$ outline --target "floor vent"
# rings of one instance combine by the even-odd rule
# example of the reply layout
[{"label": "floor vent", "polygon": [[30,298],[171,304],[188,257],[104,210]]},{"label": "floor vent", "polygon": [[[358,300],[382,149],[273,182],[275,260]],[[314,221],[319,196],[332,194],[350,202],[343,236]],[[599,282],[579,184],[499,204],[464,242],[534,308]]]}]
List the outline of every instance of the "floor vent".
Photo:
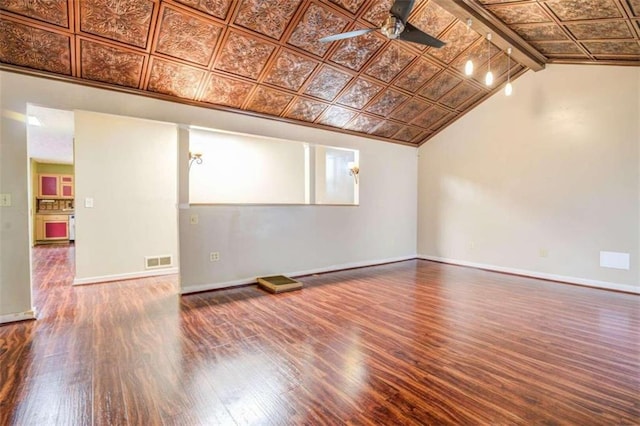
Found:
[{"label": "floor vent", "polygon": [[151,269],[166,268],[172,266],[172,255],[164,255],[162,256],[151,256],[145,257],[145,269]]}]

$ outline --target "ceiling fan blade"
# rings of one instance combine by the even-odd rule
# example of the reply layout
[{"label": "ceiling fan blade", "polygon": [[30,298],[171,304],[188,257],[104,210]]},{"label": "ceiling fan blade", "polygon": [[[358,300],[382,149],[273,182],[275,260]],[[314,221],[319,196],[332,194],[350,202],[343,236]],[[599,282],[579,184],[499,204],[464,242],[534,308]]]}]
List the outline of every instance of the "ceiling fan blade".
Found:
[{"label": "ceiling fan blade", "polygon": [[407,19],[413,7],[415,0],[395,0],[395,1],[390,11],[393,15],[401,19],[403,23],[407,23]]},{"label": "ceiling fan blade", "polygon": [[438,48],[444,47],[445,43],[444,42],[425,33],[409,23],[405,23],[405,30],[399,35],[399,39]]},{"label": "ceiling fan blade", "polygon": [[355,37],[369,33],[377,30],[377,28],[372,28],[368,29],[362,29],[344,33],[336,34],[324,37],[317,41],[324,42],[328,42],[340,40]]}]

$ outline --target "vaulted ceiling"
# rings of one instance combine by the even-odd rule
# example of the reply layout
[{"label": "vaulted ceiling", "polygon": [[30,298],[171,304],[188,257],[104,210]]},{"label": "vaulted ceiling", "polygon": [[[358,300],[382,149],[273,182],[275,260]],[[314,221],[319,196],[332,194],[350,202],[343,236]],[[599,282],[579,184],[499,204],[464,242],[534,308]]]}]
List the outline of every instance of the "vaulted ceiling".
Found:
[{"label": "vaulted ceiling", "polygon": [[[1,0],[0,5],[0,58],[2,70],[32,73],[213,108],[230,110],[409,144],[421,144],[501,88],[509,74],[514,80],[530,68],[541,69],[546,62],[593,63],[640,65],[640,0],[541,0],[537,1],[471,0],[417,0],[408,21],[420,29],[445,41],[447,46],[437,49],[399,40],[388,40],[379,31],[351,39],[330,43],[317,42],[319,38],[339,32],[380,26],[394,0]],[[464,63],[473,58],[476,70],[472,77],[464,76]],[[491,88],[482,82],[489,65],[496,78]],[[495,33],[490,49],[485,36],[487,32]],[[507,58],[506,47],[514,46],[514,56]],[[467,25],[468,17],[474,17],[470,30]]]}]

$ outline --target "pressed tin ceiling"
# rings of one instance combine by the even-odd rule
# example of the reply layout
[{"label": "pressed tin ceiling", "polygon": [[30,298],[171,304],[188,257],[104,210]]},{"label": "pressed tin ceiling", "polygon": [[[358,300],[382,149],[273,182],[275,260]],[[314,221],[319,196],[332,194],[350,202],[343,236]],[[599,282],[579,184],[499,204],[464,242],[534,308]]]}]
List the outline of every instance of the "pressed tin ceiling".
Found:
[{"label": "pressed tin ceiling", "polygon": [[[332,43],[319,43],[318,38],[345,31],[380,26],[394,0],[6,0],[0,1],[0,59],[5,69],[54,75],[76,81],[208,107],[226,109],[409,144],[421,144],[496,91],[507,79],[507,55],[495,45],[491,45],[491,67],[496,79],[490,90],[482,82],[487,69],[489,53],[484,35],[468,29],[465,22],[444,9],[448,0],[417,0],[408,21],[420,29],[448,43],[442,50],[398,40],[388,40],[379,32]],[[639,58],[640,4],[638,0],[487,1],[471,2],[500,24],[504,23],[551,60],[584,62],[615,61],[636,64]],[[510,75],[515,79],[529,68],[512,58]],[[471,78],[462,74],[467,58],[473,58],[477,70]]]}]

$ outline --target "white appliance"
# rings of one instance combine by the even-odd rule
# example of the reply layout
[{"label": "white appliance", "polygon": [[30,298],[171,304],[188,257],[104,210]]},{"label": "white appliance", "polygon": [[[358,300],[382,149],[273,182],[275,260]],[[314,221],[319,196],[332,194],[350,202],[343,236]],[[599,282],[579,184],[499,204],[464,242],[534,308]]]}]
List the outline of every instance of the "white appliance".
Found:
[{"label": "white appliance", "polygon": [[69,215],[69,241],[75,241],[75,215]]}]

